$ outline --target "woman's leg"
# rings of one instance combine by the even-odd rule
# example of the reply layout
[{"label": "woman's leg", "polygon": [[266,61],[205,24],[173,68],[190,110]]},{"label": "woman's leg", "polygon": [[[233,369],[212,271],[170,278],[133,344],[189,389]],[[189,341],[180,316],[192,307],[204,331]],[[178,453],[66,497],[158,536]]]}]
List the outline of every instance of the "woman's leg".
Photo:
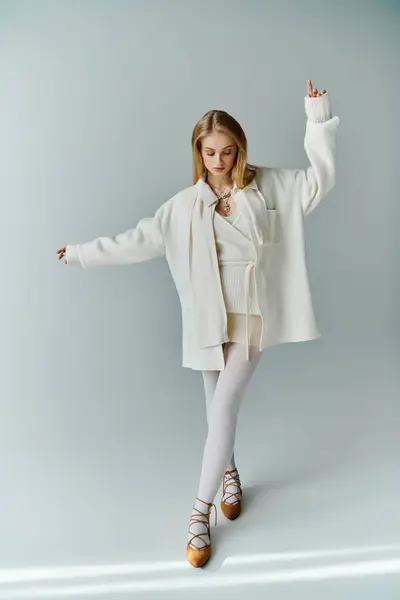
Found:
[{"label": "woman's leg", "polygon": [[[200,480],[197,497],[194,507],[206,513],[209,508],[204,502],[213,503],[223,475],[228,465],[232,454],[238,413],[245,390],[259,361],[261,354],[257,346],[249,346],[249,361],[246,360],[245,345],[233,342],[227,342],[224,346],[224,351],[226,364],[225,371],[220,371],[208,413],[208,434],[204,450]],[[195,538],[191,544],[199,547],[210,542],[206,533],[200,538]],[[207,529],[200,522],[191,527],[191,533],[204,533]]]},{"label": "woman's leg", "polygon": [[[209,425],[209,416],[211,408],[212,401],[219,376],[220,372],[219,370],[204,370],[202,372],[204,387],[206,403],[206,408],[207,422]],[[233,450],[227,469],[232,470],[236,468],[235,462],[234,451]]]}]

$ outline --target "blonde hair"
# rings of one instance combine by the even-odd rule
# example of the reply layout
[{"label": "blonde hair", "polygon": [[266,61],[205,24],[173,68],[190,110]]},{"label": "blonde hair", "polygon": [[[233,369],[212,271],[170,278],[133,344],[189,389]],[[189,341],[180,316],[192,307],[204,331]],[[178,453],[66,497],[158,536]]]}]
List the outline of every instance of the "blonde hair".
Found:
[{"label": "blonde hair", "polygon": [[193,183],[195,184],[201,177],[206,178],[207,172],[201,153],[201,145],[203,138],[215,132],[219,132],[224,133],[232,138],[235,142],[237,146],[237,153],[234,165],[232,169],[232,179],[237,182],[238,187],[242,189],[254,180],[256,173],[257,167],[247,163],[247,138],[240,124],[230,115],[224,111],[216,110],[210,110],[195,124],[192,135],[193,173]]}]

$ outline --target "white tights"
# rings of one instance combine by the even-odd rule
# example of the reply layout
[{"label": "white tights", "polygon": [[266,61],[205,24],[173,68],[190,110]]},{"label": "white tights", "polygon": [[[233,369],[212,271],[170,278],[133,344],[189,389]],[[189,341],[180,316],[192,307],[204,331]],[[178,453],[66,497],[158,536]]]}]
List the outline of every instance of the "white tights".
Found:
[{"label": "white tights", "polygon": [[[202,466],[197,498],[205,502],[212,503],[220,486],[225,470],[235,468],[234,446],[237,418],[245,390],[260,359],[261,354],[257,346],[249,346],[249,360],[246,360],[246,347],[242,344],[234,342],[228,342],[223,345],[225,360],[225,369],[221,371],[202,371],[206,400],[206,406],[208,429],[208,434],[204,448]],[[197,499],[194,506],[203,512],[207,512],[208,507]],[[195,538],[193,545],[203,545],[199,542],[208,543],[208,535],[202,535],[203,540]],[[192,533],[199,533],[206,529],[200,524],[191,527]]]},{"label": "white tights", "polygon": [[206,502],[213,502],[220,485],[225,470],[235,468],[234,455],[234,446],[237,418],[245,390],[259,361],[261,354],[257,346],[249,346],[249,361],[246,360],[245,346],[235,342],[228,342],[223,345],[226,365],[224,371],[202,371],[206,398],[206,405],[208,429],[208,434],[204,449],[202,467],[197,497]]}]

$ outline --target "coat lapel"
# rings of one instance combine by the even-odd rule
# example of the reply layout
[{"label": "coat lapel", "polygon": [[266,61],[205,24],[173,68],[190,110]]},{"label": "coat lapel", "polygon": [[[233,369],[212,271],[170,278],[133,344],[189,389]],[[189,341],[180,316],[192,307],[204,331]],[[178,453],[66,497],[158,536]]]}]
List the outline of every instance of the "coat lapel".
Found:
[{"label": "coat lapel", "polygon": [[212,219],[216,204],[209,205],[216,199],[208,185],[197,182],[194,203],[192,209],[189,242],[190,274],[193,298],[194,320],[198,345],[202,348],[221,344],[225,339],[225,334],[227,318],[219,274],[217,253],[215,243]]},{"label": "coat lapel", "polygon": [[238,189],[235,195],[235,198],[239,206],[241,206],[243,210],[247,211],[247,217],[250,221],[250,230],[253,243],[257,246],[263,245],[265,242],[265,237],[263,233],[263,228],[259,227],[261,223],[265,223],[267,217],[265,200],[259,190],[255,179],[247,186],[242,190]]}]

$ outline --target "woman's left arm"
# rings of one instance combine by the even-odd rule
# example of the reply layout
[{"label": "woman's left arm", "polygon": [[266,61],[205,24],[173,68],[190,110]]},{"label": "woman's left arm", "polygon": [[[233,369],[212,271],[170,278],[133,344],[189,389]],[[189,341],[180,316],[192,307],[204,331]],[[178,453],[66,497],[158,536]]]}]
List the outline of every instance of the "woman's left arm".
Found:
[{"label": "woman's left arm", "polygon": [[295,188],[294,194],[300,194],[303,216],[309,215],[336,184],[336,135],[339,122],[339,117],[331,115],[330,97],[327,91],[318,92],[318,88],[313,88],[310,80],[308,80],[308,93],[304,100],[307,119],[304,146],[311,165],[305,169],[297,169],[291,170],[294,176]]}]

